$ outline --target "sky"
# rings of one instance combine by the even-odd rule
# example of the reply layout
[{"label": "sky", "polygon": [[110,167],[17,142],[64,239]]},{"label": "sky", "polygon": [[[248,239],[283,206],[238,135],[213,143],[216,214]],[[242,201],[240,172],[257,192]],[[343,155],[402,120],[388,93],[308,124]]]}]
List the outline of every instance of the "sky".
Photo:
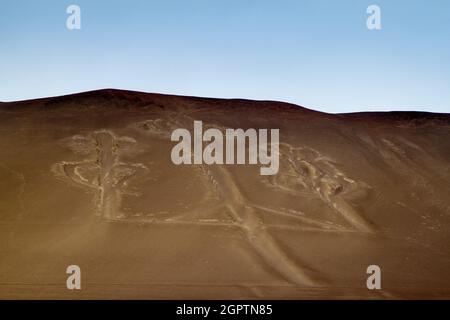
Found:
[{"label": "sky", "polygon": [[[114,88],[150,92],[208,97],[287,101],[313,109],[331,113],[362,111],[407,110],[450,112],[450,0],[277,0],[107,0],[43,0],[37,1],[15,0],[0,0],[0,101],[13,101],[66,94],[104,88]],[[73,3],[81,8],[81,30],[70,30],[66,27],[67,7]],[[366,25],[368,5],[379,5],[381,12],[381,30],[369,30]]]}]

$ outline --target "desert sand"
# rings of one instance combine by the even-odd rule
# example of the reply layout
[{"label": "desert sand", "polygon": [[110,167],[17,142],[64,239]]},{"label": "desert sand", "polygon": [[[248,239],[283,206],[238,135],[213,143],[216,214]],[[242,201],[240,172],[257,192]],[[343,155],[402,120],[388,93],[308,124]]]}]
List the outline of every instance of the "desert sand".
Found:
[{"label": "desert sand", "polygon": [[[186,97],[108,89],[58,97],[0,104],[0,299],[297,299],[389,299],[450,298],[450,115],[414,112],[364,113],[330,115],[282,102]],[[170,156],[173,145],[169,135],[175,128],[191,128],[194,120],[201,120],[205,126],[217,128],[278,128],[280,132],[280,169],[275,176],[261,176],[256,165],[173,165]],[[82,273],[82,290],[68,290],[66,268],[73,264],[80,266]],[[382,290],[368,290],[366,267],[373,264],[381,266]]]}]

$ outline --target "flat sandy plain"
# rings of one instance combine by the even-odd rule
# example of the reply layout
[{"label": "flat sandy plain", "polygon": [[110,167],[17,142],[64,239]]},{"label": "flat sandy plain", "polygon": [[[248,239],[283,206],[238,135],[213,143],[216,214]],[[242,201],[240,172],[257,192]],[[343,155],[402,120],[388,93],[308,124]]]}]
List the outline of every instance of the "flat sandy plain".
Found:
[{"label": "flat sandy plain", "polygon": [[[450,298],[450,115],[406,112],[329,115],[282,102],[196,98],[113,90],[102,90],[66,96],[0,104],[0,298],[123,299],[204,299],[260,298],[281,299],[350,298],[379,299]],[[276,176],[260,176],[259,165],[205,165],[177,166],[172,163],[170,134],[174,128],[192,128],[193,120],[202,120],[204,126],[222,128],[280,128],[280,170]],[[80,265],[82,275],[82,290],[66,290],[66,267],[72,264]],[[380,265],[382,273],[382,290],[368,290],[366,268],[372,264]]]}]

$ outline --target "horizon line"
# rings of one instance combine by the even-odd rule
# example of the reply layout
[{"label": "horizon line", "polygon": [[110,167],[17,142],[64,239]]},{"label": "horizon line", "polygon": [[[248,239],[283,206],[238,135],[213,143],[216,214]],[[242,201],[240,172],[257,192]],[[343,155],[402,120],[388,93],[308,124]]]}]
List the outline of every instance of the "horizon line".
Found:
[{"label": "horizon line", "polygon": [[398,110],[394,109],[384,110],[371,110],[342,112],[334,112],[336,113],[322,111],[317,108],[308,107],[303,105],[287,101],[268,99],[256,99],[237,97],[224,97],[200,96],[185,94],[167,93],[144,91],[110,87],[103,87],[101,88],[91,89],[84,91],[79,91],[54,95],[37,97],[35,98],[29,98],[17,100],[4,101],[0,101],[1,104],[28,102],[39,100],[58,98],[67,97],[87,93],[91,93],[105,91],[119,91],[132,93],[147,94],[187,98],[189,98],[219,100],[239,100],[244,101],[269,102],[287,104],[320,113],[332,115],[368,113],[418,113],[437,114],[450,115],[450,112],[436,112],[424,110]]}]

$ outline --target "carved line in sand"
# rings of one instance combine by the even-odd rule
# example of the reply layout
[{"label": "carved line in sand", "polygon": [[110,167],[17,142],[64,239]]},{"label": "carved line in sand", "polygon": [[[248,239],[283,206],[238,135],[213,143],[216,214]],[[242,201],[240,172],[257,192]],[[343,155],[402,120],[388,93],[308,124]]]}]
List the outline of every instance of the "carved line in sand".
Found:
[{"label": "carved line in sand", "polygon": [[306,193],[312,193],[316,195],[324,202],[338,213],[355,229],[361,232],[371,233],[375,231],[374,226],[358,213],[344,197],[359,197],[364,195],[369,188],[366,184],[355,181],[347,176],[333,165],[332,161],[315,150],[307,147],[294,147],[290,144],[280,143],[280,160],[282,169],[279,174],[268,178],[269,185],[295,195],[302,195]]},{"label": "carved line in sand", "polygon": [[81,136],[72,137],[69,142],[69,146],[75,153],[84,154],[94,154],[93,158],[80,161],[70,162],[64,161],[53,165],[52,170],[57,176],[78,186],[86,188],[95,193],[96,215],[108,219],[118,219],[124,216],[120,213],[122,198],[123,195],[139,195],[136,192],[128,188],[128,181],[135,176],[142,175],[147,169],[145,165],[138,163],[124,163],[119,160],[118,151],[118,141],[126,144],[135,143],[134,140],[128,137],[118,137],[109,131],[104,130],[102,131],[97,131],[85,137]]},{"label": "carved line in sand", "polygon": [[[316,150],[304,147],[294,147],[285,143],[280,143],[280,159],[283,171],[274,176],[260,177],[267,180],[267,184],[282,191],[295,195],[315,195],[340,215],[357,231],[371,233],[375,231],[374,226],[360,215],[345,198],[356,198],[364,195],[369,188],[366,184],[352,180],[334,166],[331,160],[323,156]],[[167,120],[161,118],[148,120],[135,124],[136,127],[158,137],[169,139],[172,131],[177,128],[192,125],[193,120],[187,113],[166,114]],[[246,206],[265,211],[274,214],[292,217],[320,230],[349,231],[348,228],[324,222],[318,219],[304,217],[301,212],[297,212],[293,210],[283,210],[279,208],[272,208],[253,203],[246,199]],[[201,165],[200,171],[205,179],[206,183],[212,183],[216,196],[221,193],[219,185],[215,180],[209,166]],[[211,127],[226,130],[221,126],[204,124],[205,128]]]},{"label": "carved line in sand", "polygon": [[[240,228],[255,251],[265,264],[286,280],[297,285],[308,286],[316,286],[322,282],[313,276],[314,271],[304,263],[300,265],[292,260],[275,241],[266,230],[267,228],[257,215],[256,210],[265,210],[273,214],[279,214],[292,216],[312,225],[328,228],[332,227],[318,221],[312,221],[298,216],[291,213],[252,204],[245,197],[237,185],[230,172],[223,166],[214,166],[200,165],[204,183],[217,200],[218,198],[222,208],[227,209],[231,216],[235,226]],[[135,124],[137,128],[142,129],[150,134],[165,138],[169,138],[173,129],[182,127],[186,127],[193,123],[193,119],[186,114],[166,114],[167,120],[162,119],[148,120]],[[214,126],[215,128],[224,129],[219,126]]]}]

